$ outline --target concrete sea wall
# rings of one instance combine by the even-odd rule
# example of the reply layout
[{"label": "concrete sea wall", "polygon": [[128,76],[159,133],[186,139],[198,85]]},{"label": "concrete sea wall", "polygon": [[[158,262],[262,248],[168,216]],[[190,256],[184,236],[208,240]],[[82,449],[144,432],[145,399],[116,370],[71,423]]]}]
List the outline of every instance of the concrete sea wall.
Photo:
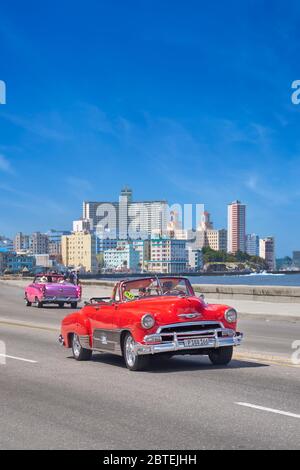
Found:
[{"label": "concrete sea wall", "polygon": [[[203,293],[207,298],[220,299],[230,299],[272,302],[293,303],[300,303],[300,287],[272,286],[255,286],[235,285],[203,284],[192,284],[197,293]],[[96,285],[109,287],[114,285],[114,281],[106,281],[92,280],[82,280],[82,285]]]}]

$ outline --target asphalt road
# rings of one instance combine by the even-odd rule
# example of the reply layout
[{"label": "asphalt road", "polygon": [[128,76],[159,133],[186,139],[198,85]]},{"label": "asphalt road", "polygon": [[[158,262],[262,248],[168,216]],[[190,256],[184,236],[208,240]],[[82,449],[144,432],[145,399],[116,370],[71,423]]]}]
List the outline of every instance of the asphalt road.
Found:
[{"label": "asphalt road", "polygon": [[212,367],[207,359],[202,357],[173,358],[169,361],[154,360],[148,371],[135,373],[128,371],[120,358],[105,354],[95,354],[91,362],[75,362],[68,351],[58,346],[57,339],[60,319],[71,310],[52,308],[26,308],[22,301],[22,289],[1,284],[0,297],[0,337],[3,355],[0,360],[0,449],[249,449],[275,449],[300,448],[300,368],[291,365],[292,342],[300,339],[300,322],[273,320],[268,321],[248,318],[240,321],[240,330],[246,333],[245,342],[228,368]]}]

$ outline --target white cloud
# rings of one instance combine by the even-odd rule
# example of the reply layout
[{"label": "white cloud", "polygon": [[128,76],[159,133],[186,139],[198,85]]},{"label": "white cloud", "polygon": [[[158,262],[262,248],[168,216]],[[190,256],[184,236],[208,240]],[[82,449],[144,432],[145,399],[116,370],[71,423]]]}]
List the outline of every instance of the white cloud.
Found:
[{"label": "white cloud", "polygon": [[13,173],[13,170],[9,161],[4,155],[0,154],[0,171],[7,173]]}]

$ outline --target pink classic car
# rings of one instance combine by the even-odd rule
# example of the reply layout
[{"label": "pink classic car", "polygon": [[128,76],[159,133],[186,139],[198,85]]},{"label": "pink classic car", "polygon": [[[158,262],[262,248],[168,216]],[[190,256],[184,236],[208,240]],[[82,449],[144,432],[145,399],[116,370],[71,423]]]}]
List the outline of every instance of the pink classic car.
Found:
[{"label": "pink classic car", "polygon": [[77,285],[65,280],[62,275],[54,274],[38,274],[33,281],[25,290],[25,297],[26,305],[30,306],[33,304],[40,308],[45,304],[58,304],[59,307],[64,307],[64,304],[70,304],[72,308],[76,308],[79,301],[81,301],[81,297],[82,291],[81,286]]}]

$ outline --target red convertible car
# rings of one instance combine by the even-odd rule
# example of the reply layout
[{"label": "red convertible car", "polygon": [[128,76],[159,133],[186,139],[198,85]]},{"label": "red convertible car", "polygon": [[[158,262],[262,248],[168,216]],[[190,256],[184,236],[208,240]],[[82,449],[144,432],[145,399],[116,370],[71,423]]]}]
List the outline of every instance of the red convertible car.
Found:
[{"label": "red convertible car", "polygon": [[152,355],[162,355],[168,357],[187,354],[208,355],[214,365],[227,365],[232,358],[233,348],[241,343],[243,335],[236,331],[237,323],[237,313],[233,308],[223,305],[206,304],[203,298],[196,296],[188,279],[180,277],[148,277],[135,280],[124,280],[117,283],[110,298],[93,298],[79,311],[65,317],[62,322],[59,342],[67,348],[72,348],[74,358],[79,361],[90,359],[93,351],[112,353],[123,357],[129,370],[138,370],[146,367]]}]

